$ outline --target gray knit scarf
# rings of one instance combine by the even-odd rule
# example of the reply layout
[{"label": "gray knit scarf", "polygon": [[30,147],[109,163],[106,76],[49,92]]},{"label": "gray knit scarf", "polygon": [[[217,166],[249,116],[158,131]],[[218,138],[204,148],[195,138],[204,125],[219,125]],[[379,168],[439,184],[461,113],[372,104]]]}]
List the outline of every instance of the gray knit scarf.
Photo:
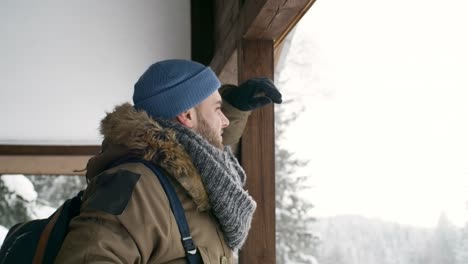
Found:
[{"label": "gray knit scarf", "polygon": [[209,198],[212,212],[218,219],[226,241],[230,248],[234,250],[241,248],[245,241],[251,225],[251,221],[256,207],[256,203],[246,190],[243,189],[246,179],[245,173],[228,146],[223,150],[215,147],[195,132],[177,123],[157,118],[157,122],[163,127],[171,129],[175,131],[177,140],[191,157],[194,165],[198,169]]}]

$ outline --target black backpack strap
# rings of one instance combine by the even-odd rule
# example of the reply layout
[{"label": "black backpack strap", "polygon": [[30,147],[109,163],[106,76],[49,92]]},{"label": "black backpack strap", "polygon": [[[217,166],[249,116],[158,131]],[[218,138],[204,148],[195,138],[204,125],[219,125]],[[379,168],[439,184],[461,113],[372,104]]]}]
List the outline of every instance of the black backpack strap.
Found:
[{"label": "black backpack strap", "polygon": [[[45,249],[44,255],[41,263],[54,263],[55,258],[56,258],[65,239],[67,233],[62,230],[67,230],[71,220],[80,213],[82,198],[84,191],[80,191],[77,195],[72,198],[67,200],[61,207],[61,211],[59,216],[55,221],[55,223],[50,231],[50,235],[47,241],[47,246]],[[41,234],[41,238],[46,235],[45,234]],[[55,214],[51,217],[54,218]],[[39,254],[36,250],[36,254]]]},{"label": "black backpack strap", "polygon": [[45,254],[48,243],[53,229],[58,219],[62,214],[63,209],[64,205],[62,205],[53,215],[50,221],[48,222],[40,236],[32,263],[35,264],[39,264],[43,262],[43,259],[46,254]]},{"label": "black backpack strap", "polygon": [[197,264],[202,263],[202,259],[200,254],[195,245],[191,236],[189,227],[186,219],[184,210],[175,190],[168,177],[161,168],[160,168],[153,163],[142,159],[136,158],[130,158],[126,160],[119,160],[117,164],[113,163],[112,167],[125,163],[142,163],[153,171],[153,172],[158,178],[168,198],[170,205],[172,211],[175,217],[182,240],[182,242],[185,252],[186,257],[189,264]]}]

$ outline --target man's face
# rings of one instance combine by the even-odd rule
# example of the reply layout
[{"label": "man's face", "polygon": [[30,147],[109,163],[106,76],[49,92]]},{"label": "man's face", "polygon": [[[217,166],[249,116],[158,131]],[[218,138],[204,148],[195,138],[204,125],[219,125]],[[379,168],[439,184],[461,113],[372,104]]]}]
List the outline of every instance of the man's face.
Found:
[{"label": "man's face", "polygon": [[216,91],[211,95],[203,101],[195,108],[196,116],[195,123],[193,129],[197,132],[211,144],[218,148],[223,149],[222,138],[223,129],[229,125],[229,121],[226,116],[222,113],[221,109],[222,99],[218,91]]}]

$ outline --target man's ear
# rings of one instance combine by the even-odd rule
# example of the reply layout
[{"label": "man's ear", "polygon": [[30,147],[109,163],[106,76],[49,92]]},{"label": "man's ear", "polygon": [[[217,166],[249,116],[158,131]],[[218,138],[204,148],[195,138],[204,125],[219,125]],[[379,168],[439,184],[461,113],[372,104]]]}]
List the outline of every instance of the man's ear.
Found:
[{"label": "man's ear", "polygon": [[184,126],[189,128],[193,128],[194,127],[196,122],[195,117],[195,113],[194,108],[192,108],[188,110],[183,112],[176,116],[177,121]]}]

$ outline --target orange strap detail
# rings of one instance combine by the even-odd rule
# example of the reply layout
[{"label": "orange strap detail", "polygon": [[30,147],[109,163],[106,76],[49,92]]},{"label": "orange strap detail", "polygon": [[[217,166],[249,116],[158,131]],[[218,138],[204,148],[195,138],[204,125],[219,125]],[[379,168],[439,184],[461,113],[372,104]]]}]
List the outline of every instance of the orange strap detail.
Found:
[{"label": "orange strap detail", "polygon": [[50,235],[57,220],[62,211],[63,207],[60,207],[56,212],[41,234],[33,260],[32,264],[41,264],[45,253],[46,248]]}]

